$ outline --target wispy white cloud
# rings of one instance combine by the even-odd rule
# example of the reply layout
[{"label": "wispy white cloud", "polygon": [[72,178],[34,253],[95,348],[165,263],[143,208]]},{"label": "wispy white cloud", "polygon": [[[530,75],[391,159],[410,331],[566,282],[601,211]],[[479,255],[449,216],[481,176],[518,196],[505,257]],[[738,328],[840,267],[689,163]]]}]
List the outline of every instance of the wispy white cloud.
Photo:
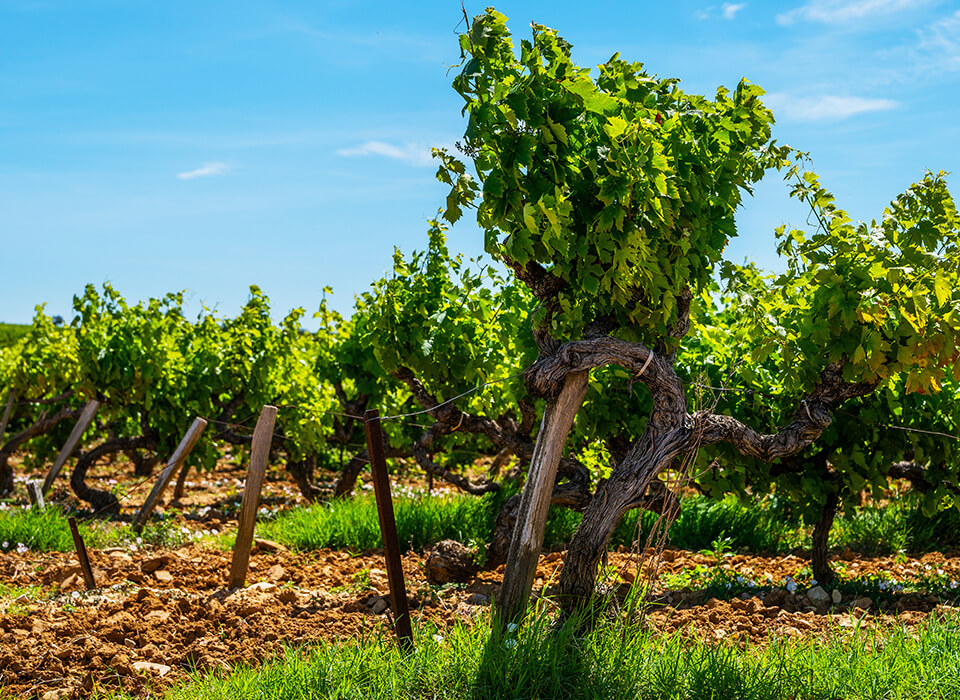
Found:
[{"label": "wispy white cloud", "polygon": [[744,9],[748,5],[745,3],[724,3],[722,6],[722,15],[724,19],[731,20],[735,17],[738,12]]},{"label": "wispy white cloud", "polygon": [[192,170],[178,173],[176,177],[183,180],[191,180],[200,177],[214,176],[223,174],[229,170],[227,164],[220,162],[205,163],[202,167]]},{"label": "wispy white cloud", "polygon": [[789,25],[799,20],[835,24],[839,24],[915,9],[927,4],[932,0],[810,0],[809,2],[795,9],[777,16],[777,22],[782,25]]},{"label": "wispy white cloud", "polygon": [[924,68],[947,71],[960,70],[960,10],[951,15],[918,31],[918,43],[916,51]]},{"label": "wispy white cloud", "polygon": [[767,95],[764,101],[773,111],[776,116],[797,121],[839,121],[863,113],[895,109],[900,103],[886,99],[825,95],[814,97],[800,97],[783,93],[772,93]]},{"label": "wispy white cloud", "polygon": [[373,140],[362,143],[360,146],[336,150],[337,154],[346,157],[381,156],[400,161],[410,165],[422,167],[431,165],[433,161],[430,147],[409,143],[402,146],[398,146],[380,141]]},{"label": "wispy white cloud", "polygon": [[744,9],[748,3],[735,3],[725,2],[718,8],[715,4],[696,11],[695,15],[698,20],[705,20],[713,18],[719,9],[719,14],[723,19],[730,20],[734,19],[737,13]]}]

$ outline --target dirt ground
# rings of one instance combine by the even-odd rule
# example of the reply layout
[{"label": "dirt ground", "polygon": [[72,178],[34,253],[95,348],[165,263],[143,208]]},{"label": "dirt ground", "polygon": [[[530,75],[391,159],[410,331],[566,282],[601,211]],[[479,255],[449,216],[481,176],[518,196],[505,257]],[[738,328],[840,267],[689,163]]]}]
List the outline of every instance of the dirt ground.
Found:
[{"label": "dirt ground", "polygon": [[[225,588],[232,553],[188,544],[177,549],[117,548],[90,551],[98,589],[85,592],[75,553],[10,552],[0,556],[0,583],[14,588],[40,588],[40,595],[0,600],[0,695],[12,697],[85,697],[98,690],[118,688],[140,695],[183,680],[192,669],[226,669],[239,662],[258,663],[281,651],[282,646],[391,633],[387,580],[382,553],[326,551],[296,553],[260,539],[252,554],[246,588],[231,591]],[[718,562],[711,556],[667,549],[660,561],[661,583],[673,584],[656,590],[644,622],[656,631],[763,644],[774,636],[793,637],[833,633],[858,625],[919,624],[931,614],[943,615],[955,610],[935,595],[891,593],[875,599],[821,587],[822,597],[803,585],[794,591],[791,579],[806,584],[807,561],[795,556],[768,557],[737,554]],[[408,596],[415,619],[443,627],[483,615],[498,590],[503,570],[483,572],[467,584],[432,586],[424,579],[424,555],[410,552],[402,559]],[[226,463],[223,469],[206,478],[192,477],[182,507],[195,514],[183,526],[205,529],[233,527],[230,513],[238,507],[244,472]],[[960,557],[939,555],[866,558],[844,551],[834,562],[846,578],[873,576],[899,581],[923,579],[935,574],[943,580],[960,580]],[[702,577],[716,568],[764,590],[710,599],[696,585],[678,586],[686,572]],[[605,585],[611,592],[627,588],[637,575],[637,557],[626,551],[610,553]],[[285,507],[296,500],[296,490],[279,472],[267,479],[263,507]],[[548,596],[562,565],[562,552],[541,556],[534,591]],[[142,496],[131,495],[128,502],[138,504]]]}]

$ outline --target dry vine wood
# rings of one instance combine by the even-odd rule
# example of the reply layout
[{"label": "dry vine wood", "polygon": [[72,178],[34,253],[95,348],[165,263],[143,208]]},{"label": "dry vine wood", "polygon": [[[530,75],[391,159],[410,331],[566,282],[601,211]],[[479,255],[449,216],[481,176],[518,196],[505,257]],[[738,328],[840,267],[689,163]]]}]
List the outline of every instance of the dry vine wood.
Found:
[{"label": "dry vine wood", "polygon": [[[535,452],[535,443],[530,436],[535,424],[536,408],[533,402],[525,399],[518,402],[519,422],[509,414],[494,418],[470,413],[459,408],[453,402],[441,402],[429,392],[413,371],[401,366],[393,375],[406,384],[415,398],[436,421],[424,431],[412,451],[414,457],[427,474],[439,477],[467,492],[478,495],[498,490],[501,486],[490,475],[485,479],[474,482],[435,464],[430,457],[434,441],[440,437],[457,431],[484,436],[503,453],[517,456],[523,462],[531,462]],[[590,472],[584,465],[575,459],[561,457],[555,474],[562,483],[555,483],[550,504],[581,510],[589,503]]]},{"label": "dry vine wood", "polygon": [[119,499],[113,492],[94,488],[86,484],[86,473],[102,457],[116,453],[137,450],[154,450],[159,440],[155,431],[151,430],[147,434],[136,436],[115,438],[102,443],[88,451],[81,454],[70,476],[71,487],[77,497],[91,504],[96,515],[116,516],[120,513],[121,508]]},{"label": "dry vine wood", "polygon": [[673,368],[672,357],[655,355],[647,362],[651,350],[645,346],[611,338],[567,343],[554,355],[538,362],[532,369],[531,383],[548,391],[556,387],[558,379],[568,373],[583,372],[603,364],[615,364],[635,372],[645,363],[649,368],[637,378],[649,388],[653,398],[653,407],[645,431],[633,444],[624,459],[613,468],[610,478],[600,486],[585,510],[583,519],[570,545],[558,585],[559,602],[566,613],[581,608],[590,601],[597,576],[597,568],[615,527],[629,510],[641,505],[648,488],[656,478],[678,458],[703,446],[726,441],[742,454],[768,460],[794,455],[817,439],[831,422],[831,411],[844,401],[873,392],[875,384],[844,382],[841,365],[832,363],[821,374],[820,383],[802,399],[789,424],[775,434],[760,434],[735,418],[704,411],[689,413],[683,385]]},{"label": "dry vine wood", "polygon": [[31,439],[45,433],[64,420],[76,419],[80,414],[80,410],[67,408],[63,408],[52,416],[42,414],[32,425],[13,436],[0,448],[0,494],[12,492],[13,486],[13,471],[9,465],[9,458],[19,447]]}]

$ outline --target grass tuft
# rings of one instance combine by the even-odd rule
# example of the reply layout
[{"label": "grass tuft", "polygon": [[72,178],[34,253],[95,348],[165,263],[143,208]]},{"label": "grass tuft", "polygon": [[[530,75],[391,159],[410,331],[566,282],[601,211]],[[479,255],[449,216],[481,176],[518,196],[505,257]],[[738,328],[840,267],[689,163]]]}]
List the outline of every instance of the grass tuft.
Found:
[{"label": "grass tuft", "polygon": [[[301,550],[325,548],[361,550],[381,547],[381,538],[375,500],[368,495],[284,511],[273,520],[258,526],[258,535]],[[443,539],[454,539],[467,544],[479,544],[487,541],[495,514],[492,508],[494,501],[490,498],[425,496],[417,499],[400,498],[393,501],[400,545],[408,549],[418,550]]]},{"label": "grass tuft", "polygon": [[920,627],[835,633],[809,640],[773,640],[763,647],[749,646],[743,651],[734,643],[694,641],[677,634],[661,636],[637,623],[617,618],[583,636],[576,620],[557,627],[543,613],[531,615],[518,631],[492,632],[485,620],[473,626],[459,624],[445,631],[425,626],[417,630],[417,648],[404,652],[385,634],[343,643],[322,643],[314,647],[288,650],[283,656],[260,667],[238,667],[232,674],[196,675],[191,681],[167,693],[170,700],[216,699],[373,698],[420,698],[485,700],[489,698],[582,698],[588,700],[635,698],[642,700],[717,698],[761,700],[912,698],[919,700],[960,696],[960,629],[955,618],[931,621]]},{"label": "grass tuft", "polygon": [[29,549],[35,551],[67,551],[73,548],[73,543],[67,520],[57,508],[49,507],[44,510],[32,508],[22,508],[0,511],[0,551],[13,551]]}]

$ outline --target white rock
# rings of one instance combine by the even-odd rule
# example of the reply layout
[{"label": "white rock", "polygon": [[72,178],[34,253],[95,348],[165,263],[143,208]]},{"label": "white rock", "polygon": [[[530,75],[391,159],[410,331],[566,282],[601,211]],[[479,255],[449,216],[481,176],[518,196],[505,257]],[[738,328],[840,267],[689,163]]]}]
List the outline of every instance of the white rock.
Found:
[{"label": "white rock", "polygon": [[842,601],[842,595],[838,589],[834,589],[831,593],[831,598],[834,605],[839,605]]},{"label": "white rock", "polygon": [[807,596],[810,601],[815,604],[827,603],[831,600],[831,596],[819,585],[812,588],[807,592]]},{"label": "white rock", "polygon": [[171,666],[144,661],[138,661],[131,665],[134,670],[141,671],[149,671],[158,673],[160,676],[164,676],[171,671]]},{"label": "white rock", "polygon": [[253,584],[249,586],[249,590],[254,591],[258,591],[266,593],[274,591],[277,589],[277,585],[274,583],[264,581]]}]

